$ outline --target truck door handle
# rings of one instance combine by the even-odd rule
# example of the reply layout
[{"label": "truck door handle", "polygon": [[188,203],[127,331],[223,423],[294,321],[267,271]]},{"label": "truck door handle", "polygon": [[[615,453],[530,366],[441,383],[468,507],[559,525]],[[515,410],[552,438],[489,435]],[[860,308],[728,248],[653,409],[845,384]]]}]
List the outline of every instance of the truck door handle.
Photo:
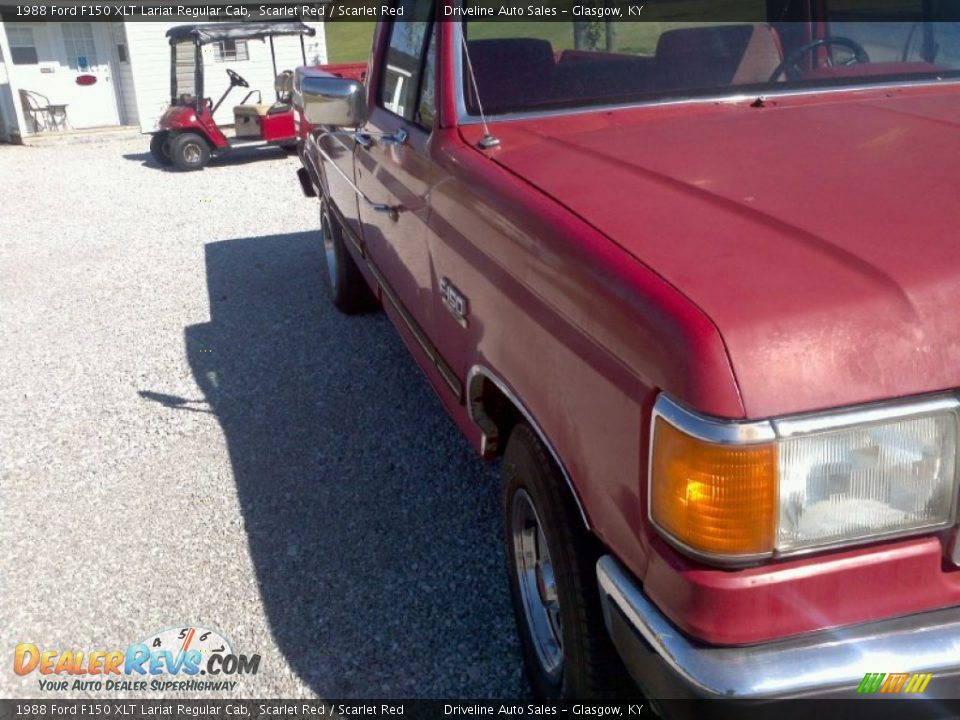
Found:
[{"label": "truck door handle", "polygon": [[394,133],[380,137],[380,143],[386,146],[399,146],[404,144],[407,140],[409,136],[407,130],[401,127],[397,129]]},{"label": "truck door handle", "polygon": [[[328,137],[336,141],[348,152],[352,152],[338,136],[336,131],[327,131],[311,136],[317,151],[354,191],[360,199],[374,211],[386,214],[395,222],[399,216],[399,207],[377,202],[368,197],[344,171],[340,169],[334,159],[320,146],[320,142],[323,138]],[[310,157],[305,151],[304,156]],[[363,134],[361,133],[353,133],[352,135]]]},{"label": "truck door handle", "polygon": [[369,133],[363,132],[354,132],[352,135],[352,139],[359,145],[365,149],[370,149],[374,144],[374,139]]},{"label": "truck door handle", "polygon": [[409,134],[407,130],[401,127],[394,132],[389,134],[377,134],[359,131],[352,133],[352,137],[357,144],[366,149],[370,149],[375,143],[390,147],[403,145],[407,141]]}]

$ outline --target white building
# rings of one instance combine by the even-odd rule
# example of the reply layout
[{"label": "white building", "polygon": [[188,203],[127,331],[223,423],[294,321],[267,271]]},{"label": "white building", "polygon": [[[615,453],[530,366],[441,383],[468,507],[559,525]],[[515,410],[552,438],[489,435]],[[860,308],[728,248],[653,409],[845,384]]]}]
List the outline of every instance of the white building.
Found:
[{"label": "white building", "polygon": [[[164,33],[172,26],[191,23],[188,19],[172,22],[151,21],[113,22],[20,22],[9,9],[0,14],[0,141],[22,142],[33,134],[106,127],[137,126],[144,132],[155,131],[158,118],[170,103],[170,47]],[[205,93],[216,101],[229,84],[225,69],[230,68],[248,80],[251,89],[260,89],[265,103],[274,101],[274,78],[269,41],[241,40],[209,44],[203,48],[205,69]],[[299,37],[278,37],[274,39],[278,72],[302,64]],[[317,35],[304,38],[307,61],[311,64],[326,62],[326,45],[322,23],[312,22]],[[240,102],[248,90],[236,88],[217,112],[218,123],[230,125],[232,106]],[[32,106],[53,107],[53,111],[31,111]]]}]

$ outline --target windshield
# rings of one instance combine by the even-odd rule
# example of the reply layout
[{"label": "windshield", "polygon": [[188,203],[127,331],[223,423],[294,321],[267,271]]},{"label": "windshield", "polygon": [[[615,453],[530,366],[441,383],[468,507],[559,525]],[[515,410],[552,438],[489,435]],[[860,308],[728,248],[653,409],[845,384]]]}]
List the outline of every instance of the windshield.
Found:
[{"label": "windshield", "polygon": [[[960,77],[960,23],[950,20],[925,21],[921,18],[946,18],[950,4],[919,0],[834,0],[819,21],[731,22],[509,22],[470,20],[463,22],[470,62],[464,64],[465,105],[469,114],[477,114],[477,94],[485,114],[499,114],[723,95],[751,95],[810,88],[925,81]],[[471,65],[477,83],[474,88],[468,69]]]},{"label": "windshield", "polygon": [[187,41],[178,42],[171,45],[171,59],[172,63],[171,82],[171,97],[173,105],[193,105],[198,95],[198,90],[196,86],[197,72],[197,47],[192,39]]}]

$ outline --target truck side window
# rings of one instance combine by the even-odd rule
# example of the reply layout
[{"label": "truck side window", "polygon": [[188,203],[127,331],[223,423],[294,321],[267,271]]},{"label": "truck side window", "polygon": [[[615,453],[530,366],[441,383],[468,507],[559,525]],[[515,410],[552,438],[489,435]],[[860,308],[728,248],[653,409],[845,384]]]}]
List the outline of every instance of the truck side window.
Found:
[{"label": "truck side window", "polygon": [[[413,121],[418,107],[418,96],[422,65],[431,23],[423,21],[397,21],[391,25],[389,42],[387,48],[386,60],[378,96],[380,105],[409,121]],[[428,17],[434,0],[400,0],[399,5],[403,7],[405,17]]]},{"label": "truck side window", "polygon": [[429,37],[426,55],[423,65],[419,103],[415,120],[417,124],[429,131],[433,128],[436,111],[436,99],[435,95],[436,81],[436,50],[437,38],[436,25],[435,23]]}]

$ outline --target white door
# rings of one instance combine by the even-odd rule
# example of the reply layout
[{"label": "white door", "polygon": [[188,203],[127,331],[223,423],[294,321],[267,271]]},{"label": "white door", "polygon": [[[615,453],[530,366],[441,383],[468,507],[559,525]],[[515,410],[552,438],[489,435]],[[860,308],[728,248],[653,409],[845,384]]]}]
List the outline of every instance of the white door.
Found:
[{"label": "white door", "polygon": [[58,101],[68,103],[67,114],[69,124],[76,129],[119,124],[115,83],[113,76],[113,52],[111,31],[107,23],[72,22],[59,24],[60,44],[63,52],[60,90]]},{"label": "white door", "polygon": [[9,88],[7,75],[5,58],[0,58],[0,139],[7,140],[9,136],[8,128],[16,127],[16,122],[11,116],[13,113],[13,108],[9,106],[13,100]]},{"label": "white door", "polygon": [[109,26],[105,23],[9,23],[5,25],[14,58],[8,72],[15,73],[18,87],[42,95],[50,105],[65,106],[67,127],[76,129],[119,124],[115,84],[112,76],[113,52]]}]

